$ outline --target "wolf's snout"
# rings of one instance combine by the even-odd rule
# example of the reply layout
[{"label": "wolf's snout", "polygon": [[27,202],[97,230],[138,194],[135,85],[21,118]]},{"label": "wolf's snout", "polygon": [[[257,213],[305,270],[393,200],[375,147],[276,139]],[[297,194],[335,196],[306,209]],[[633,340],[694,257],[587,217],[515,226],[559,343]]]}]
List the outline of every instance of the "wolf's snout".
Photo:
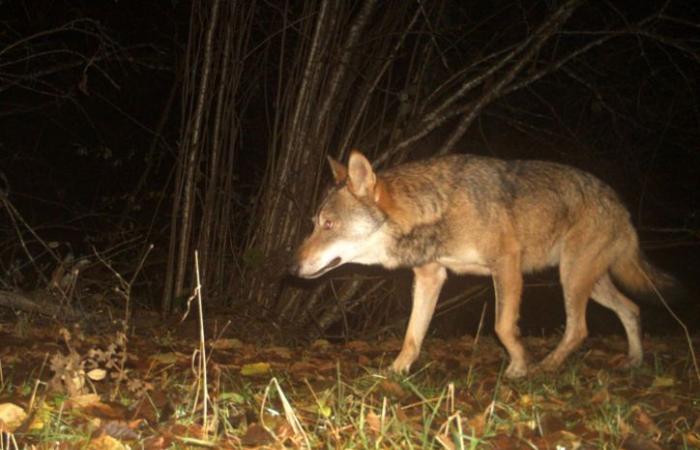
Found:
[{"label": "wolf's snout", "polygon": [[292,275],[303,278],[311,279],[319,277],[339,265],[342,261],[341,257],[336,257],[322,267],[318,267],[318,262],[306,262],[302,260],[296,260],[289,266],[289,271]]},{"label": "wolf's snout", "polygon": [[298,276],[299,272],[299,263],[295,260],[296,261],[292,261],[288,268],[288,272],[289,274],[294,276]]}]

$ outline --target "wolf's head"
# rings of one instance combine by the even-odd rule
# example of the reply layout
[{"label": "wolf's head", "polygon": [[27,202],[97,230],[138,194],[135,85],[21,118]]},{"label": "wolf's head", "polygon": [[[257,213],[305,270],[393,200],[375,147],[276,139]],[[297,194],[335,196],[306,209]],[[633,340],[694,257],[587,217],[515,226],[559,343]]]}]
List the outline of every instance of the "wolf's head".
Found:
[{"label": "wolf's head", "polygon": [[383,236],[382,226],[386,221],[386,216],[378,206],[381,190],[375,173],[366,157],[357,151],[352,151],[347,167],[329,157],[329,162],[336,184],[325,197],[313,219],[314,229],[311,235],[304,240],[297,252],[290,273],[305,278],[316,278],[344,263],[376,264],[381,262],[383,255]]}]

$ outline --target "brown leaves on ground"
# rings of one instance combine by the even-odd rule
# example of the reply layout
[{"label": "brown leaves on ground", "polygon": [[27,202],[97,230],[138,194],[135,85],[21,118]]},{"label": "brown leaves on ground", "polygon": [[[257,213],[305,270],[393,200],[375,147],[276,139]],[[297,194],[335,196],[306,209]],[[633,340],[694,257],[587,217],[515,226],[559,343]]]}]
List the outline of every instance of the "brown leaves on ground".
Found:
[{"label": "brown leaves on ground", "polygon": [[[136,332],[127,336],[118,328],[92,333],[42,325],[15,334],[10,323],[0,329],[0,431],[27,446],[60,441],[68,447],[112,449],[141,447],[151,449],[194,446],[214,448],[255,448],[320,446],[341,447],[363,443],[361,447],[396,448],[410,445],[416,448],[450,448],[471,447],[501,449],[534,448],[598,448],[604,445],[629,449],[700,448],[700,387],[693,375],[687,346],[681,338],[645,339],[646,363],[642,369],[630,371],[613,369],[624,351],[624,337],[600,337],[589,340],[558,374],[537,374],[525,380],[507,381],[501,376],[507,361],[498,342],[488,337],[446,340],[429,338],[412,374],[403,378],[383,372],[402,345],[399,339],[334,343],[322,340],[298,347],[259,345],[254,340],[229,336],[207,340],[208,382],[207,421],[203,421],[203,393],[198,365],[199,343],[193,338],[180,338],[175,328],[133,327]],[[536,360],[554,347],[559,337],[524,339]]]}]

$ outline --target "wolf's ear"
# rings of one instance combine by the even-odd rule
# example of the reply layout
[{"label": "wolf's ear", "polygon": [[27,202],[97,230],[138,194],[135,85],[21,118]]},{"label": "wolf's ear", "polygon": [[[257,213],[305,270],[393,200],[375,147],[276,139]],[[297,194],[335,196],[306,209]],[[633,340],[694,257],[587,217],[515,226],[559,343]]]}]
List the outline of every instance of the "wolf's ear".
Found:
[{"label": "wolf's ear", "polygon": [[335,181],[336,185],[340,185],[346,181],[348,174],[346,167],[336,160],[329,156],[327,156],[328,161]]},{"label": "wolf's ear", "polygon": [[349,181],[348,186],[351,192],[358,196],[366,196],[371,193],[373,193],[376,182],[376,176],[369,161],[367,159],[363,154],[356,150],[352,150],[350,156],[348,166],[348,173]]}]

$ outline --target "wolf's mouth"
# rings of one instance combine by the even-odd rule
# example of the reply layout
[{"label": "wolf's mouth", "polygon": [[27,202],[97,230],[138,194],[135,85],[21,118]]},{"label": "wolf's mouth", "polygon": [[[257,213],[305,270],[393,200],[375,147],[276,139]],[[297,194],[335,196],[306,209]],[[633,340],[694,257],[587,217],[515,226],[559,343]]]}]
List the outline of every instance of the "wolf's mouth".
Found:
[{"label": "wolf's mouth", "polygon": [[320,276],[333,268],[337,266],[341,263],[341,258],[339,257],[335,257],[335,258],[331,260],[328,264],[316,272],[310,275],[309,278],[315,278]]}]

